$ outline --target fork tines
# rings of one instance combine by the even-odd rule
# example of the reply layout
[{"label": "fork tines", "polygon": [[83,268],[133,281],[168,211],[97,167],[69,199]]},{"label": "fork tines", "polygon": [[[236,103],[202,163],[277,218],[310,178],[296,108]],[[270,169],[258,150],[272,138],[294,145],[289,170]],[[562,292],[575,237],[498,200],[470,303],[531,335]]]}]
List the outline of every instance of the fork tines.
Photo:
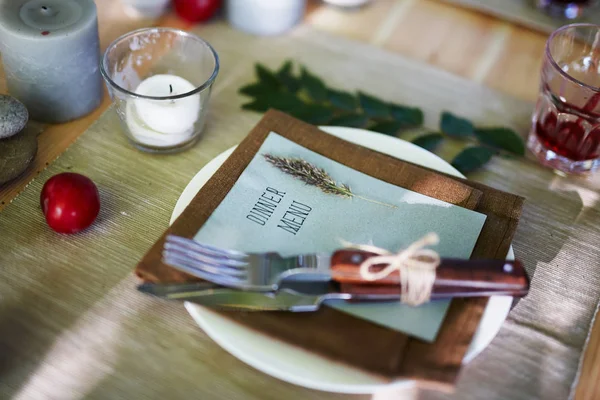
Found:
[{"label": "fork tines", "polygon": [[223,249],[213,246],[201,243],[194,240],[172,235],[167,235],[162,255],[165,263],[177,269],[197,277],[219,284],[226,286],[239,284],[245,281],[247,276],[248,260],[248,256],[246,253],[234,250]]}]

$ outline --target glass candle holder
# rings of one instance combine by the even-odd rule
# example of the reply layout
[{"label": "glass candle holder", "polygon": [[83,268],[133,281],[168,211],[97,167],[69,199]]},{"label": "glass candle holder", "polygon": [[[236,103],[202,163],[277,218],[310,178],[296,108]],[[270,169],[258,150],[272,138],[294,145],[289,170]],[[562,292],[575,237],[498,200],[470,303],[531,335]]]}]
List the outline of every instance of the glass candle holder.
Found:
[{"label": "glass candle holder", "polygon": [[597,3],[597,0],[537,0],[537,7],[549,14],[556,17],[561,17],[569,19],[573,19],[581,17],[587,9]]},{"label": "glass candle holder", "polygon": [[540,92],[532,120],[533,124],[528,140],[528,147],[544,165],[569,173],[582,173],[596,170],[600,165],[600,26],[589,24],[572,24],[560,28],[551,35],[547,42],[542,66]]},{"label": "glass candle holder", "polygon": [[189,148],[199,139],[205,122],[212,86],[218,74],[219,68],[219,61],[217,53],[207,42],[192,34],[180,30],[164,28],[146,28],[131,32],[115,40],[106,50],[101,65],[101,71],[128,139],[139,149],[151,152],[174,152]]}]

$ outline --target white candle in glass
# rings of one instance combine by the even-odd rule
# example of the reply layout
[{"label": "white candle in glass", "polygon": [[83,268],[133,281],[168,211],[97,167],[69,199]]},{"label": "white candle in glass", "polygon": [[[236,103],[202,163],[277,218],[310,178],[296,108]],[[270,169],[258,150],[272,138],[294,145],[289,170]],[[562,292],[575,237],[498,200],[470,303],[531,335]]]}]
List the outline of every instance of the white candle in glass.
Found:
[{"label": "white candle in glass", "polygon": [[[169,147],[185,142],[191,138],[201,110],[200,95],[195,94],[172,100],[159,100],[140,98],[129,101],[126,108],[126,119],[128,127],[137,140],[147,145],[159,147]],[[185,79],[175,75],[162,74],[152,76],[141,82],[134,92],[139,95],[157,97],[177,96],[191,92],[197,88]]]}]

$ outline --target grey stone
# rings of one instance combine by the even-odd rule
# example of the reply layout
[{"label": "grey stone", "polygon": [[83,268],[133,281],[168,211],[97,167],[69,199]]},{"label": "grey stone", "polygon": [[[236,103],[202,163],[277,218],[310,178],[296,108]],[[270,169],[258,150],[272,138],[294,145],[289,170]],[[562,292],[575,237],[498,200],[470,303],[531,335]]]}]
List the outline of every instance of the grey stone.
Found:
[{"label": "grey stone", "polygon": [[25,171],[29,165],[34,159],[37,152],[37,132],[33,129],[26,128],[17,134],[5,139],[0,139],[0,185],[1,185],[17,177]]},{"label": "grey stone", "polygon": [[28,116],[28,111],[22,103],[13,97],[6,95],[0,95],[0,139],[8,138],[22,131],[27,123],[29,115]]}]

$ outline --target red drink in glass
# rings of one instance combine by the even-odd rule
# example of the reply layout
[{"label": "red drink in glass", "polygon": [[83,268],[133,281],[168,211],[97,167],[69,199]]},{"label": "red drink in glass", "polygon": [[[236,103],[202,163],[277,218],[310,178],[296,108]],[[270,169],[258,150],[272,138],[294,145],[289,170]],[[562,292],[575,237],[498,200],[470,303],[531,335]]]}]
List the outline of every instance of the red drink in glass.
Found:
[{"label": "red drink in glass", "polygon": [[528,141],[528,147],[539,159],[544,164],[565,172],[576,173],[592,171],[600,167],[600,26],[588,24],[573,24],[561,28],[553,33],[548,40],[543,61],[540,93],[534,114],[532,128]]}]

